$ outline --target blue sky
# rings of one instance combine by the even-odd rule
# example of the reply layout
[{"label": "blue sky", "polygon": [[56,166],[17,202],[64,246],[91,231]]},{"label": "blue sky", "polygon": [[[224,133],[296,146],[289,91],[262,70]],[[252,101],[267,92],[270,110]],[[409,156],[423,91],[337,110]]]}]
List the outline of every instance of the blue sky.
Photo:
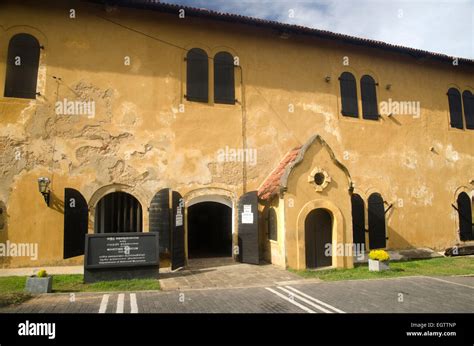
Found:
[{"label": "blue sky", "polygon": [[381,0],[249,0],[162,0],[165,2],[238,14],[332,31],[365,38],[373,39],[395,44],[461,57],[474,59],[474,0],[446,0],[442,1],[428,0],[396,0],[392,1]]}]

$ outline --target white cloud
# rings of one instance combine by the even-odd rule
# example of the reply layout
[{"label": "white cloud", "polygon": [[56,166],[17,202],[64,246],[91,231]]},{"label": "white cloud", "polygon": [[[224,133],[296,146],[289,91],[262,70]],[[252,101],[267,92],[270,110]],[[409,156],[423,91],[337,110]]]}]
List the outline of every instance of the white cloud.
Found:
[{"label": "white cloud", "polygon": [[[474,58],[474,0],[453,0],[449,1],[421,0],[410,1],[406,0],[387,1],[377,0],[340,0],[336,1],[312,0],[291,0],[262,1],[252,0],[200,1],[172,0],[170,2],[256,17],[294,24],[377,40],[399,45],[468,58]],[[290,10],[294,10],[294,19],[289,16]]]}]

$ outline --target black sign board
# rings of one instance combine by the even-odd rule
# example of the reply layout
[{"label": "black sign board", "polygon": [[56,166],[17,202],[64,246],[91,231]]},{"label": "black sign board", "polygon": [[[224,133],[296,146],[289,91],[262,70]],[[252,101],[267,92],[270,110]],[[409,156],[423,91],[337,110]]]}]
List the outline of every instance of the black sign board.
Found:
[{"label": "black sign board", "polygon": [[85,282],[92,282],[106,280],[128,279],[139,278],[158,278],[159,262],[158,233],[152,232],[146,233],[135,232],[131,233],[113,233],[91,234],[86,234],[84,266],[84,276]]}]

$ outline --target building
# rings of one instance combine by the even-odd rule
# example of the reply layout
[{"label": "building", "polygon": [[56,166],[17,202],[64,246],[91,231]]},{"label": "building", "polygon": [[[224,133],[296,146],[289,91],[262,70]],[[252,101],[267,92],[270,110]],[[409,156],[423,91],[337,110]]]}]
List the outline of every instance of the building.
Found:
[{"label": "building", "polygon": [[38,257],[34,262],[30,256],[2,256],[3,267],[82,264],[84,232],[159,231],[161,251],[183,258],[225,254],[253,264],[265,259],[279,266],[302,269],[321,266],[352,267],[352,253],[337,251],[359,243],[371,248],[401,249],[419,247],[441,249],[473,240],[472,207],[474,179],[474,61],[301,27],[149,1],[75,1],[65,2],[3,1],[0,6],[0,165],[0,240],[1,244],[38,244]]}]

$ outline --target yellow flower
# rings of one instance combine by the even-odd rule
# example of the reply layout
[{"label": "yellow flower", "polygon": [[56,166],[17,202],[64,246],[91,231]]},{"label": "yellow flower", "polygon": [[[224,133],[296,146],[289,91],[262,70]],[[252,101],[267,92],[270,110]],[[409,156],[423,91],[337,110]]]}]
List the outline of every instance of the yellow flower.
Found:
[{"label": "yellow flower", "polygon": [[382,249],[378,250],[371,250],[369,254],[369,258],[372,260],[377,260],[382,262],[387,261],[391,258],[390,257],[388,253],[384,250],[380,250]]},{"label": "yellow flower", "polygon": [[37,276],[38,277],[47,277],[47,273],[45,269],[42,269],[38,271]]}]

